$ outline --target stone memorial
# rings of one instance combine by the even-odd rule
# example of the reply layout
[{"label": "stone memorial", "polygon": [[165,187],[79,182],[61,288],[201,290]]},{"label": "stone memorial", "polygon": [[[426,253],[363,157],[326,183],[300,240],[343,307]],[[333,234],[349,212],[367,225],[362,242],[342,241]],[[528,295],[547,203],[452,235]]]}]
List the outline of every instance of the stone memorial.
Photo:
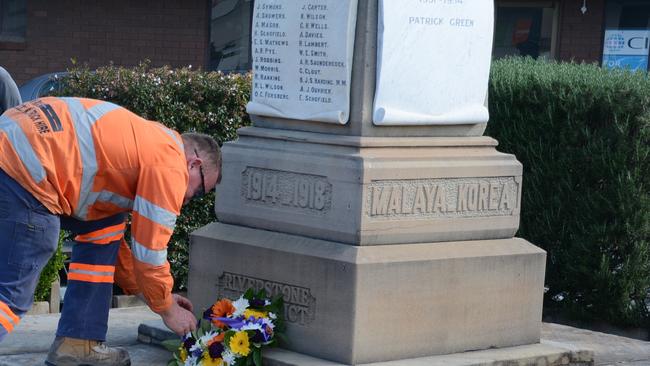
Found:
[{"label": "stone memorial", "polygon": [[219,221],[193,232],[190,254],[189,297],[199,309],[221,296],[237,297],[249,287],[284,296],[289,351],[266,360],[269,365],[306,365],[303,356],[349,365],[426,357],[467,351],[539,343],[546,253],[523,239],[515,238],[521,209],[522,165],[511,155],[496,151],[497,141],[483,135],[488,119],[486,101],[493,22],[493,3],[483,0],[256,0],[253,21],[253,90],[248,110],[254,126],[240,129],[238,140],[223,145],[223,180],[217,190],[216,212]]}]

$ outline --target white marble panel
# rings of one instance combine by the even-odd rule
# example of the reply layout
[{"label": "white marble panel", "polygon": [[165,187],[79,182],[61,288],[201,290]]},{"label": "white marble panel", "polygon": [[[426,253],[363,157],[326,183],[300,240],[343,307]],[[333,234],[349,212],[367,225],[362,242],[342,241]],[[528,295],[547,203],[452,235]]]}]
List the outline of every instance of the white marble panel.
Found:
[{"label": "white marble panel", "polygon": [[344,124],[349,120],[351,74],[357,7],[357,0],[256,0],[253,18],[252,52],[253,60],[253,84],[251,101],[247,106],[247,113],[266,116]]},{"label": "white marble panel", "polygon": [[377,125],[421,125],[486,123],[489,118],[486,102],[492,45],[494,18],[494,3],[490,0],[379,0],[377,79],[373,116],[373,122]]}]

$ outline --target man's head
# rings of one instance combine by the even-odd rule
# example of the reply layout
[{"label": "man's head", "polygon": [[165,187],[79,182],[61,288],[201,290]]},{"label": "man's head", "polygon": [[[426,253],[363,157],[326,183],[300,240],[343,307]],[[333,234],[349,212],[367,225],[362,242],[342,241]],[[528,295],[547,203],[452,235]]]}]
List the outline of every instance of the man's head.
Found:
[{"label": "man's head", "polygon": [[182,136],[189,176],[189,180],[187,190],[184,199],[184,205],[192,198],[200,196],[214,189],[221,179],[221,154],[220,149],[216,141],[211,137],[207,135],[198,133],[184,133]]}]

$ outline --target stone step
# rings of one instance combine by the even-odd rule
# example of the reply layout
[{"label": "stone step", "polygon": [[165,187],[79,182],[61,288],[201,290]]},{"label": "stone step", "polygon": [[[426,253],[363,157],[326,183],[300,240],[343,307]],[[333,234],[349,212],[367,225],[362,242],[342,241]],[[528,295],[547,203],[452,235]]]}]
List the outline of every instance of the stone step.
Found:
[{"label": "stone step", "polygon": [[[594,352],[587,350],[581,350],[569,344],[544,340],[540,343],[531,345],[477,351],[388,362],[364,364],[368,366],[493,366],[509,365],[514,366],[540,365],[553,366],[581,366],[594,365]],[[343,364],[324,360],[282,349],[271,349],[264,352],[264,366],[343,366]],[[178,338],[175,334],[168,330],[161,320],[152,320],[141,323],[138,329],[138,340],[143,343],[160,346],[163,341]]]}]

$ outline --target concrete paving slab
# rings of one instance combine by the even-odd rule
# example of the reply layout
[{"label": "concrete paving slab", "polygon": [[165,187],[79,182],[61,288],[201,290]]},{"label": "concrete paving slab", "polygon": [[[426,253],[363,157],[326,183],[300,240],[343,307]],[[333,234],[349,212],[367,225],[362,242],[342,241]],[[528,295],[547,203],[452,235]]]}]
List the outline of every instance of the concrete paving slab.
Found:
[{"label": "concrete paving slab", "polygon": [[[618,366],[650,366],[650,343],[638,340],[602,333],[551,323],[542,323],[542,347],[558,347],[574,351],[588,349],[594,352],[597,366],[613,365]],[[158,316],[145,307],[112,309],[110,314],[108,344],[113,345],[125,346],[131,355],[134,366],[142,365],[165,366],[169,358],[169,353],[160,347],[138,343],[138,328],[143,322],[149,334],[169,337],[169,333],[163,326]],[[45,315],[26,316],[16,330],[0,344],[0,366],[25,365],[23,366],[42,365],[54,335],[60,314],[48,314]],[[288,352],[281,350],[275,350],[267,354],[268,366],[274,354]],[[317,365],[328,366],[335,364],[324,361]],[[302,355],[293,354],[296,358]],[[454,364],[449,362],[445,366]]]},{"label": "concrete paving slab", "polygon": [[[125,347],[131,356],[132,366],[166,366],[170,358],[169,352],[159,348],[146,345],[134,345]],[[10,355],[0,356],[0,366],[43,366],[47,353],[25,353],[17,355]]]},{"label": "concrete paving slab", "polygon": [[582,329],[572,327],[553,323],[543,323],[542,332],[542,339],[546,341],[564,345],[568,344],[581,349],[589,349],[595,352],[595,365],[641,365],[650,366],[650,342]]},{"label": "concrete paving slab", "polygon": [[[54,338],[60,314],[45,314],[41,315],[25,316],[15,330],[0,343],[0,355],[14,355],[24,353],[36,353],[47,352]],[[109,327],[107,341],[108,345],[120,346],[137,344],[137,327],[143,321],[161,319],[158,315],[152,312],[146,307],[132,307],[134,308],[112,309],[109,316]]]}]

